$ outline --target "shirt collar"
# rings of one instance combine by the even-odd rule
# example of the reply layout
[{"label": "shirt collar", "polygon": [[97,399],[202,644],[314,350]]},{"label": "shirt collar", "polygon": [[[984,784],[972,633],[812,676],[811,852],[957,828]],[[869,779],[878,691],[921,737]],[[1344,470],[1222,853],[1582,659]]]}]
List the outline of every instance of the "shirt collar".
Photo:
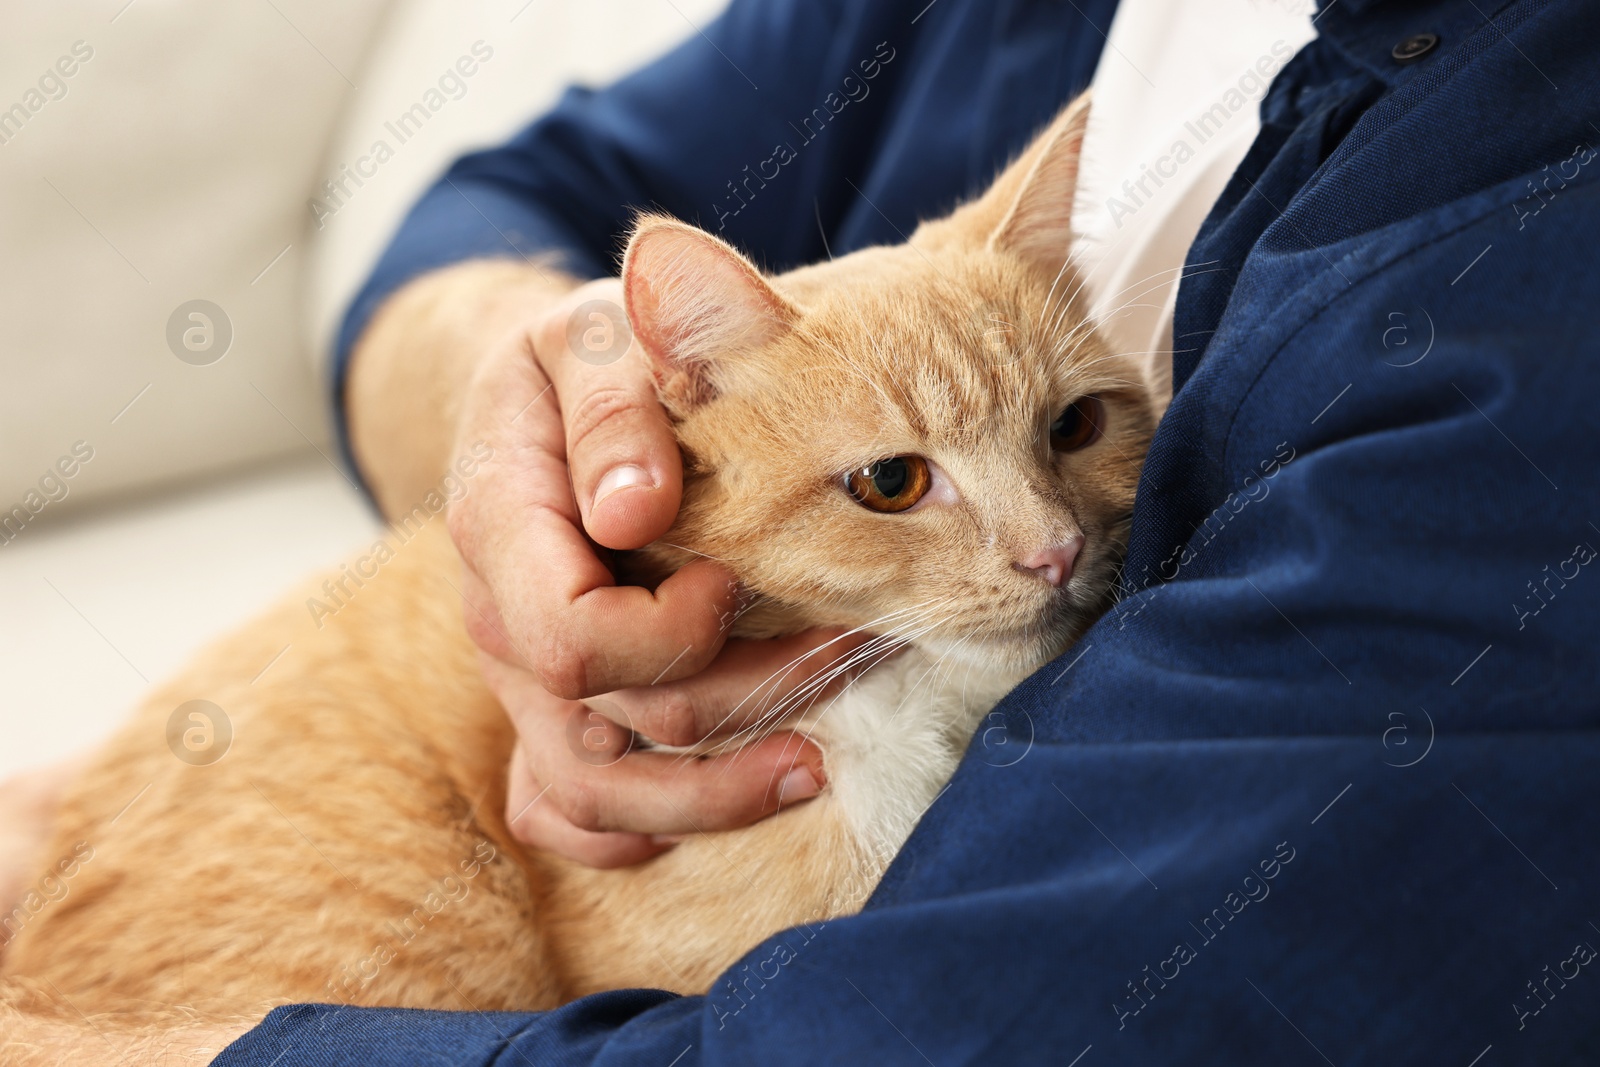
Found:
[{"label": "shirt collar", "polygon": [[[1516,0],[1412,0],[1402,3],[1395,0],[1318,0],[1320,10],[1313,20],[1320,36],[1353,63],[1390,86],[1400,85],[1421,71],[1429,69]],[[1396,59],[1397,47],[1422,35],[1433,35],[1437,40],[1427,52],[1410,60]]]}]

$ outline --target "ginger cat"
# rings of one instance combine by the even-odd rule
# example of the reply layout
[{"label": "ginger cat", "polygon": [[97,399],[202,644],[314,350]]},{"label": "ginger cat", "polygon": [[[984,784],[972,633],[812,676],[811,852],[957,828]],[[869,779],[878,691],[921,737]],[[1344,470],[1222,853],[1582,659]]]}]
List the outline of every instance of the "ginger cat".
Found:
[{"label": "ginger cat", "polygon": [[[830,786],[818,797],[740,831],[695,836],[635,868],[597,871],[518,846],[503,824],[505,768],[515,735],[483,683],[461,619],[456,557],[440,520],[425,524],[331,617],[308,621],[305,598],[322,598],[322,576],[210,650],[151,697],[70,791],[48,854],[60,898],[1,917],[6,985],[62,999],[83,1013],[170,1009],[247,1014],[295,1000],[487,1011],[546,1009],[596,990],[641,986],[699,993],[769,934],[857,910],[953,769],[983,714],[1019,679],[1065,649],[1112,597],[1141,462],[1160,410],[1137,356],[1108,353],[1082,312],[1069,223],[1088,100],[1069,106],[980,198],[918,229],[905,246],[872,248],[769,279],[719,239],[670,218],[640,220],[622,268],[629,313],[687,457],[685,504],[672,534],[625,563],[631,574],[658,577],[698,553],[727,561],[757,598],[732,631],[758,637],[841,623],[880,635],[866,669],[836,697],[785,709],[826,751]],[[175,758],[168,726],[174,708],[199,697],[224,708],[236,737],[224,759],[200,766]],[[287,644],[294,656],[262,672]]]}]

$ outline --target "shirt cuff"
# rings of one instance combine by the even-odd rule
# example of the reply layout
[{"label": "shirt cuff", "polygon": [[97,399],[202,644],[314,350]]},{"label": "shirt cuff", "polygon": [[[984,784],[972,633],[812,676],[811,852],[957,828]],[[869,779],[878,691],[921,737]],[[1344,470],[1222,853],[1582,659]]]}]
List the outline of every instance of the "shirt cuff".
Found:
[{"label": "shirt cuff", "polygon": [[312,1064],[322,1067],[507,1067],[532,1064],[551,1067],[649,1062],[686,1067],[697,1065],[702,1001],[657,990],[629,990],[592,995],[550,1012],[532,1013],[361,1008],[332,1004],[303,1004],[276,1008],[262,1023],[228,1047],[212,1062],[217,1067],[284,1067]]}]

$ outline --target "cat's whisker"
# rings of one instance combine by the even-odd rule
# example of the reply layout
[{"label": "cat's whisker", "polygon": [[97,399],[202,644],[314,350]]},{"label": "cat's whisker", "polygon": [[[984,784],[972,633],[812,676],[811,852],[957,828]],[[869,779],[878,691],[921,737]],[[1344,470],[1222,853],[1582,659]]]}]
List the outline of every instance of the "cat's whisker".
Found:
[{"label": "cat's whisker", "polygon": [[[1057,333],[1061,328],[1063,319],[1077,306],[1076,299],[1084,283],[1080,282],[1072,294],[1062,301],[1059,307],[1051,313],[1048,326],[1044,331],[1047,337]],[[1086,328],[1093,330],[1094,323],[1092,318],[1085,316],[1072,328],[1073,331]]]},{"label": "cat's whisker", "polygon": [[[1205,273],[1213,273],[1223,268],[1212,265],[1221,261],[1213,260],[1194,264],[1185,264],[1152,272],[1130,283],[1119,290],[1102,295],[1099,302],[1103,304],[1119,297],[1138,286],[1154,282],[1146,288],[1145,294],[1166,283],[1154,281],[1165,275],[1176,272],[1179,276],[1176,280],[1180,282]],[[1189,273],[1185,274],[1191,267],[1208,269],[1196,269]],[[1140,298],[1144,293],[1140,293],[1132,299]]]},{"label": "cat's whisker", "polygon": [[[846,692],[872,669],[898,651],[898,646],[885,646],[874,656],[860,656],[845,670],[826,679],[826,684],[814,686],[806,695],[803,702],[799,699],[792,700],[782,714],[769,717],[750,727],[747,732],[748,739],[745,744],[765,739],[781,729],[794,712],[803,706],[808,711],[830,686],[840,677],[848,675],[846,683],[817,717],[816,721],[804,728],[804,734],[808,737],[822,719],[835,700]],[[864,669],[855,670],[863,664]]]},{"label": "cat's whisker", "polygon": [[910,699],[929,677],[937,677],[938,673],[950,665],[950,657],[965,645],[970,638],[970,634],[961,638],[949,649],[933,658],[927,671],[907,692],[895,709],[888,717],[887,722],[892,724],[906,706]]},{"label": "cat's whisker", "polygon": [[[738,746],[736,752],[771,735],[784,725],[785,720],[789,717],[789,710],[780,715],[764,718],[741,731],[726,743]],[[893,654],[897,647],[887,646],[878,651],[876,658],[864,655],[855,657],[850,667],[850,677],[835,699],[847,691],[873,668]],[[815,686],[808,696],[809,700],[807,707],[818,699],[827,686]],[[804,736],[809,737],[815,728],[816,722],[804,728]],[[830,686],[840,675],[835,673],[825,681]],[[790,700],[789,709],[799,707],[799,700]],[[865,667],[858,671],[853,669],[863,663]],[[823,717],[819,714],[818,721]]]},{"label": "cat's whisker", "polygon": [[950,602],[949,597],[937,604],[928,602],[913,609],[919,611],[919,617],[901,623],[876,636],[854,652],[838,659],[764,713],[748,730],[756,730],[767,724],[780,723],[804,700],[813,699],[844,674],[853,671],[861,663],[869,660],[882,661],[908,642],[910,633],[923,633],[922,625],[932,612]]},{"label": "cat's whisker", "polygon": [[1142,350],[1130,350],[1112,353],[1102,359],[1111,359],[1128,358],[1154,355],[1166,352],[1166,349],[1146,349]]},{"label": "cat's whisker", "polygon": [[[1051,323],[1051,333],[1058,327],[1062,316],[1072,307],[1077,296],[1087,288],[1094,273],[1094,269],[1079,269],[1077,284],[1054,311]],[[1115,293],[1104,294],[1099,298],[1102,302],[1120,295],[1128,288],[1138,285],[1160,274],[1169,273],[1173,270],[1182,270],[1182,266],[1155,272]],[[1081,268],[1083,256],[1075,253],[1069,260]],[[1096,323],[1097,318],[1092,312],[1085,317],[1089,323]],[[1045,309],[1050,310],[1048,300]]]},{"label": "cat's whisker", "polygon": [[[848,630],[811,652],[796,658],[764,680],[746,700],[753,699],[762,692],[768,684],[787,676],[791,672],[802,662],[817,652],[858,634],[872,630],[894,618],[919,610],[924,605],[913,605],[906,608],[891,612]],[[735,714],[743,708],[743,700],[729,714]],[[880,638],[874,637],[874,642]]]},{"label": "cat's whisker", "polygon": [[[846,693],[879,662],[887,658],[895,650],[891,649],[882,654],[878,660],[868,664],[866,669],[852,674],[846,683],[821,711],[811,723],[799,728],[803,735],[809,739],[826,717],[828,712],[835,706],[835,702]],[[770,736],[783,726],[783,719],[779,718],[763,725],[759,731],[751,734],[751,740],[747,744]],[[820,695],[820,691],[812,697],[813,703]]]},{"label": "cat's whisker", "polygon": [[[1174,267],[1152,272],[1127,284],[1120,289],[1113,292],[1101,294],[1096,302],[1097,308],[1102,308],[1140,286],[1145,286],[1142,290],[1128,299],[1139,299],[1158,288],[1170,283],[1166,276],[1176,273],[1178,277],[1174,280],[1181,282],[1184,278],[1184,266]],[[1095,317],[1103,320],[1104,313],[1096,309]]]},{"label": "cat's whisker", "polygon": [[[1130,356],[1144,354],[1155,354],[1163,350],[1150,350],[1149,353],[1128,352],[1104,354],[1081,364],[1076,364],[1072,367],[1075,376],[1082,377],[1085,372],[1102,363],[1110,360],[1126,358]],[[1080,348],[1095,335],[1086,332],[1074,342],[1070,350],[1065,350],[1065,340],[1054,352],[1050,353],[1050,358],[1061,363],[1071,362]]]},{"label": "cat's whisker", "polygon": [[[1090,334],[1099,329],[1099,322],[1089,315],[1082,315],[1058,340],[1058,344],[1062,339],[1073,338],[1079,334]],[[1061,332],[1062,319],[1073,310],[1076,304],[1063,304],[1050,321],[1050,330],[1046,331],[1046,336],[1055,336]]]},{"label": "cat's whisker", "polygon": [[1061,334],[1054,326],[1049,335],[1052,339],[1047,345],[1041,346],[1047,350],[1058,353],[1067,345],[1080,338],[1091,336],[1094,332],[1094,326],[1086,320],[1081,320],[1070,329]]},{"label": "cat's whisker", "polygon": [[1052,282],[1036,323],[1036,327],[1042,326],[1046,315],[1051,313],[1051,303],[1062,278],[1071,270],[1075,273],[1077,280],[1071,294],[1067,295],[1064,302],[1069,302],[1084,285],[1088,272],[1078,269],[1081,265],[1081,257],[1070,253],[1063,261]]},{"label": "cat's whisker", "polygon": [[[1135,302],[1148,293],[1168,283],[1164,280],[1156,280],[1175,272],[1179,275],[1178,282],[1207,273],[1213,273],[1223,268],[1210,266],[1217,261],[1206,261],[1198,264],[1186,264],[1153,272],[1130,283],[1117,291],[1100,295],[1095,306],[1091,308],[1084,322],[1079,324],[1097,330],[1118,314],[1136,306],[1145,307],[1149,305],[1125,302],[1109,308],[1105,305],[1140,285],[1145,285],[1146,289],[1128,299]],[[1052,329],[1056,326],[1067,307],[1063,306],[1052,325]],[[1193,268],[1212,268],[1189,270]]]},{"label": "cat's whisker", "polygon": [[[724,715],[712,732],[737,716],[749,702],[760,699],[779,684],[807,658],[854,635],[868,631],[898,617],[921,610],[931,601],[887,613],[843,633],[816,649],[796,658],[772,673]],[[876,642],[883,641],[882,637],[875,637],[862,649],[837,659],[823,671],[829,681],[838,676],[839,669],[834,666],[842,659],[850,665]],[[752,724],[734,733],[728,740],[733,740],[772,716],[775,709],[768,709]],[[817,679],[813,679],[796,690],[801,691]],[[779,703],[779,707],[783,706],[794,694]],[[691,757],[693,752],[681,754]]]},{"label": "cat's whisker", "polygon": [[897,649],[890,641],[868,645],[840,659],[787,695],[753,721],[731,735],[726,741],[745,743],[768,736],[783,724],[795,709],[814,701],[838,678],[854,670],[864,663],[870,668],[885,659]]},{"label": "cat's whisker", "polygon": [[[1084,345],[1095,339],[1097,335],[1091,332],[1085,332],[1075,340],[1070,350],[1062,351],[1065,346],[1065,341],[1056,352],[1051,354],[1051,358],[1058,363],[1070,363],[1078,351]],[[1099,357],[1103,360],[1108,357]]]},{"label": "cat's whisker", "polygon": [[[1070,368],[1070,376],[1075,380],[1094,380],[1096,376],[1092,372],[1101,364],[1119,360],[1145,353],[1131,352],[1113,352],[1098,356],[1093,359],[1074,365]],[[1069,359],[1076,353],[1076,349],[1059,358],[1065,360]],[[1123,379],[1105,379],[1109,381],[1123,382]]]},{"label": "cat's whisker", "polygon": [[655,543],[706,559],[732,566],[731,561],[708,553],[685,546],[662,540]]},{"label": "cat's whisker", "polygon": [[[1099,269],[1098,265],[1084,266],[1085,255],[1079,249],[1075,249],[1068,255],[1051,288],[1052,295],[1063,273],[1070,268],[1076,275],[1074,287],[1064,294],[1059,306],[1059,310],[1070,308],[1079,294],[1086,289],[1094,273]],[[1047,314],[1052,317],[1052,324],[1059,322],[1059,316],[1056,309],[1052,309],[1048,294],[1039,319],[1041,326]]]},{"label": "cat's whisker", "polygon": [[[1171,273],[1171,269],[1152,273],[1114,293],[1102,296],[1098,304],[1090,309],[1087,319],[1097,330],[1103,327],[1119,315],[1136,308],[1163,311],[1165,307],[1142,301],[1144,297],[1169,283],[1164,279],[1159,280],[1161,275]],[[1183,275],[1184,268],[1173,268],[1181,272],[1174,284],[1208,273],[1214,273],[1222,269],[1195,270]],[[1111,300],[1146,282],[1150,283],[1141,291],[1114,305],[1110,305]]]},{"label": "cat's whisker", "polygon": [[[954,600],[948,597],[938,603],[926,602],[921,617],[892,628],[888,634],[881,635],[854,653],[832,664],[766,712],[756,721],[735,734],[734,738],[760,739],[776,731],[802,703],[812,703],[841,676],[854,670],[861,663],[872,660],[874,666],[923,634],[937,628],[944,620],[928,621],[934,612]],[[850,679],[850,684],[867,672],[859,671]]]},{"label": "cat's whisker", "polygon": [[[1160,306],[1135,299],[1120,305],[1116,308],[1111,310],[1110,314],[1118,314],[1125,311],[1129,311],[1137,309],[1162,310]],[[1096,320],[1103,323],[1106,319]]]},{"label": "cat's whisker", "polygon": [[[955,598],[948,598],[927,610],[921,619],[901,625],[899,632],[890,637],[883,638],[883,645],[887,649],[878,657],[878,661],[885,659],[900,648],[935,630],[947,620],[945,619],[933,619],[933,611],[948,604]],[[813,701],[846,670],[853,669],[854,664],[845,664],[837,670],[832,670],[826,677],[813,678],[813,687],[809,693],[802,696],[810,696]],[[781,726],[783,721],[798,704],[797,699],[790,699],[786,707],[775,709],[762,719],[768,733]],[[866,659],[867,648],[863,648],[857,659]],[[873,654],[877,654],[876,648]],[[793,698],[796,694],[790,694]]]},{"label": "cat's whisker", "polygon": [[[804,737],[810,738],[824,723],[828,715],[838,704],[839,700],[866,672],[862,672],[851,679],[849,683],[820,711],[812,722],[803,728]],[[911,695],[924,684],[937,666],[936,661],[918,680],[889,717],[888,722],[892,722]],[[908,640],[913,640],[928,630],[924,629],[908,636]]]}]

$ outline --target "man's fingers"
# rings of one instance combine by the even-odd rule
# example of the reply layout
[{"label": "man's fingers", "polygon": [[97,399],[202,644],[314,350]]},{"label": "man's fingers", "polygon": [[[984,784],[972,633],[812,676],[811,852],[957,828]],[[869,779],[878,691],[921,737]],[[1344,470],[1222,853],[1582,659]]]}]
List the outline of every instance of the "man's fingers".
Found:
[{"label": "man's fingers", "polygon": [[[741,598],[731,572],[711,559],[691,562],[652,589],[619,586],[594,542],[617,550],[642,546],[669,530],[681,498],[683,471],[671,425],[656,399],[652,376],[623,319],[621,286],[614,279],[577,290],[558,313],[508,339],[480,365],[461,418],[457,441],[492,459],[449,512],[449,529],[464,562],[462,592],[467,629],[482,651],[485,677],[517,726],[520,741],[511,768],[506,817],[516,837],[594,866],[633,864],[671,845],[659,837],[739,827],[815,795],[826,784],[820,748],[793,733],[778,734],[713,759],[641,750],[643,738],[575,699],[599,693],[677,682],[698,673],[721,649]],[[731,729],[723,707],[756,715],[808,697],[843,646],[815,660],[814,637],[736,652],[724,677],[644,700],[644,718],[683,734]],[[604,705],[618,720],[631,720],[621,704]],[[688,706],[686,717],[666,705]]]},{"label": "man's fingers", "polygon": [[607,831],[621,829],[652,834],[675,835],[733,829],[746,826],[789,805],[815,796],[826,783],[821,750],[800,735],[784,732],[730,753],[710,758],[637,750],[625,752],[612,763],[590,764],[552,746],[535,751],[530,741],[530,760],[542,780],[540,765],[548,758],[556,783],[546,797],[569,823],[582,830]]},{"label": "man's fingers", "polygon": [[579,829],[566,820],[554,806],[540,802],[529,809],[512,829],[513,835],[524,843],[565,857],[592,868],[608,869],[632,866],[670,849],[673,844],[653,839],[651,835],[625,832],[592,832]]},{"label": "man's fingers", "polygon": [[688,746],[709,738],[727,736],[766,719],[784,719],[803,712],[864,667],[884,657],[883,643],[864,633],[825,628],[774,640],[731,640],[704,671],[680,681],[610,692],[591,705],[610,704],[632,729],[661,744]]},{"label": "man's fingers", "polygon": [[681,834],[743,827],[790,804],[815,796],[826,783],[822,751],[808,739],[787,731],[726,754],[707,758],[639,749],[635,734],[606,717],[607,701],[598,699],[599,709],[580,702],[556,700],[539,688],[533,677],[506,664],[485,662],[485,674],[516,724],[529,777],[550,787],[528,810],[549,804],[577,829],[593,832],[624,830],[642,834]]},{"label": "man's fingers", "polygon": [[[483,466],[469,492],[450,507],[450,532],[467,566],[484,584],[465,589],[467,626],[478,644],[501,660],[526,664],[553,693],[573,698],[685,676],[705,666],[719,650],[739,597],[730,572],[710,560],[694,562],[652,590],[618,586],[582,529],[566,467],[561,420],[546,378],[526,348],[509,347],[495,366],[484,365],[474,391],[484,402],[471,433],[494,446],[494,459]],[[485,601],[499,605],[498,617]]]},{"label": "man's fingers", "polygon": [[721,649],[738,602],[738,591],[727,569],[711,561],[697,561],[680,569],[652,591],[641,587],[604,585],[581,592],[571,588],[551,601],[500,600],[508,634],[522,652],[521,658],[551,693],[569,699],[686,677],[704,668]]},{"label": "man's fingers", "polygon": [[461,569],[460,592],[463,599],[463,618],[468,635],[481,650],[498,660],[510,662],[517,659],[518,654],[512,646],[506,633],[506,627],[489,588],[470,566],[464,564]]},{"label": "man's fingers", "polygon": [[577,829],[562,816],[553,803],[546,803],[549,790],[532,777],[520,744],[514,751],[508,785],[506,816],[508,828],[516,839],[526,844],[561,855],[590,867],[606,869],[633,865],[671,848],[671,843],[656,840],[647,834],[623,832],[594,832]]},{"label": "man's fingers", "polygon": [[[478,371],[459,439],[484,442],[494,451],[465,496],[451,505],[449,528],[464,560],[500,608],[497,619],[480,595],[468,594],[467,624],[480,645],[500,659],[527,664],[551,692],[571,698],[686,676],[707,665],[720,648],[738,596],[730,573],[708,560],[684,568],[653,591],[619,586],[584,531],[578,500],[590,500],[606,477],[601,467],[627,454],[645,469],[654,488],[617,490],[596,514],[619,523],[595,536],[612,545],[644,543],[669,528],[682,488],[679,454],[642,364],[634,356],[597,364],[578,357],[567,336],[566,320],[596,302],[620,304],[620,285],[614,281],[585,287],[557,314],[529,334],[511,337]],[[569,471],[565,419],[577,445]]]},{"label": "man's fingers", "polygon": [[536,330],[536,357],[553,384],[566,432],[565,449],[572,489],[587,532],[597,543],[613,549],[638,548],[662,536],[672,526],[681,498],[682,474],[680,453],[668,417],[658,401],[651,371],[641,347],[633,343],[623,310],[621,283],[609,278],[578,290]]}]

